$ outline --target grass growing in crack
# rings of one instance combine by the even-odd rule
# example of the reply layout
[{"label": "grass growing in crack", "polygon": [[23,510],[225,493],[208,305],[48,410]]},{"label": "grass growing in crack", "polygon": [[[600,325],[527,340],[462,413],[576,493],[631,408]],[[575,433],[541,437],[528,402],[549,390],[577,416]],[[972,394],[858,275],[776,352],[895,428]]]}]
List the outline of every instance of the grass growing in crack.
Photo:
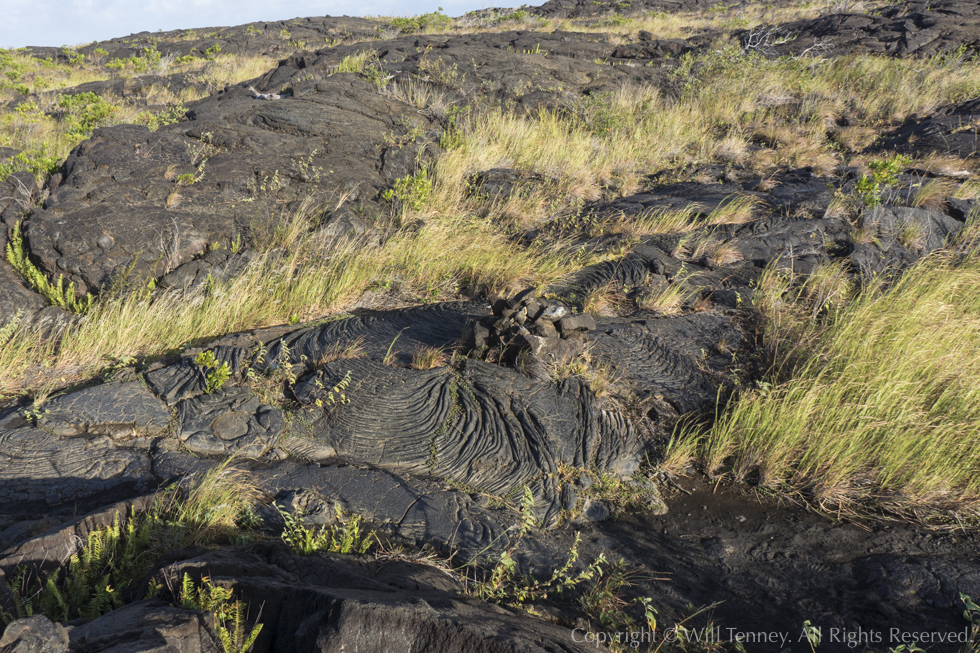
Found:
[{"label": "grass growing in crack", "polygon": [[[870,288],[848,305],[829,313],[822,326],[809,314],[777,309],[769,318],[775,341],[784,343],[768,381],[734,402],[709,431],[682,430],[672,444],[672,455],[682,458],[694,452],[710,474],[728,473],[739,479],[754,478],[761,486],[802,496],[833,512],[882,508],[921,520],[954,510],[973,520],[980,516],[980,479],[976,474],[980,459],[980,381],[974,371],[980,363],[980,300],[974,290],[980,282],[980,266],[975,248],[958,259],[949,254],[930,256],[889,287]],[[837,290],[814,291],[829,302],[840,295]],[[835,286],[832,273],[826,285]]]},{"label": "grass growing in crack", "polygon": [[0,611],[0,621],[7,624],[14,619],[39,614],[63,622],[82,617],[93,618],[122,606],[126,602],[143,597],[133,595],[136,586],[159,558],[169,550],[229,541],[257,498],[257,491],[250,486],[244,473],[230,468],[226,463],[207,472],[184,488],[173,488],[160,493],[145,513],[131,513],[123,518],[117,513],[111,525],[92,530],[70,555],[63,567],[39,576],[24,566],[7,583],[14,600],[13,612]]},{"label": "grass growing in crack", "polygon": [[427,370],[445,366],[448,361],[448,356],[442,347],[419,347],[414,354],[412,364],[412,368],[418,370]]}]

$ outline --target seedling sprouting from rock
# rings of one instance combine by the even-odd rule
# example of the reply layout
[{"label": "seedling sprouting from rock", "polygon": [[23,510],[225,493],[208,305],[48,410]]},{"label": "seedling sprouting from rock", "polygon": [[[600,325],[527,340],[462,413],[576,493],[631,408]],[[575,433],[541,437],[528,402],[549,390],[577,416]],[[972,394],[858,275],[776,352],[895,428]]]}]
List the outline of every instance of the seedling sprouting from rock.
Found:
[{"label": "seedling sprouting from rock", "polygon": [[205,392],[209,394],[221,389],[224,384],[231,375],[231,366],[226,362],[218,362],[212,350],[207,350],[199,353],[194,360],[195,364],[200,368],[205,380]]}]

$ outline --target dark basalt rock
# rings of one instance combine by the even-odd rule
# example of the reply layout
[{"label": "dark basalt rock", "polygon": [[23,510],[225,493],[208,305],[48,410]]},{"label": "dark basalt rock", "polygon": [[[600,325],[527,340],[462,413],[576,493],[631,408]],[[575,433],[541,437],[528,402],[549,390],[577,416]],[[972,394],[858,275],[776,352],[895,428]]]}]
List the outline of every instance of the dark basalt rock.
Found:
[{"label": "dark basalt rock", "polygon": [[589,314],[572,314],[567,303],[537,296],[532,289],[528,289],[509,299],[499,298],[492,306],[493,314],[468,324],[462,340],[463,349],[473,358],[486,358],[492,355],[500,362],[510,365],[515,364],[522,353],[528,351],[536,361],[545,365],[571,361],[582,353],[588,340],[588,331],[595,328],[595,320]]},{"label": "dark basalt rock", "polygon": [[[204,393],[207,388],[207,371],[194,362],[195,356],[184,356],[177,362],[148,371],[144,377],[149,388],[171,406],[184,399],[188,399]],[[217,365],[227,364],[233,377],[240,378],[245,365],[252,360],[253,350],[231,345],[224,346],[220,345],[208,348],[214,355]]]},{"label": "dark basalt rock", "polygon": [[486,603],[463,597],[438,571],[407,563],[384,564],[354,556],[301,557],[289,555],[280,546],[256,553],[242,553],[232,556],[220,551],[174,564],[159,571],[160,578],[180,578],[187,572],[193,579],[208,574],[214,582],[230,583],[250,605],[263,604],[262,621],[266,624],[256,643],[256,651],[330,651],[369,646],[382,650],[470,650],[484,652],[563,652],[586,651],[585,644],[573,641],[569,630]]},{"label": "dark basalt rock", "polygon": [[[31,252],[45,272],[75,282],[78,293],[96,292],[126,270],[132,279],[162,276],[207,250],[210,245],[245,241],[252,231],[263,232],[295,208],[291,204],[318,188],[340,195],[345,185],[359,185],[365,202],[392,179],[412,173],[412,168],[387,165],[395,148],[384,144],[384,135],[406,132],[403,122],[431,127],[431,122],[404,104],[384,98],[371,83],[355,75],[340,75],[295,86],[294,96],[278,101],[257,101],[246,88],[236,87],[189,105],[189,121],[163,127],[154,133],[138,125],[101,128],[73,151],[64,165],[62,182],[41,209],[28,215],[25,231]],[[297,60],[290,60],[270,76],[298,76]],[[414,166],[419,147],[410,143],[405,147],[407,161]],[[195,183],[178,185],[172,179],[183,172],[195,176]],[[178,285],[179,280],[170,278],[167,285]],[[253,82],[266,91],[262,79]]]},{"label": "dark basalt rock", "polygon": [[160,599],[151,599],[132,603],[72,629],[69,634],[71,651],[81,653],[148,653],[156,651],[178,651],[190,653],[218,653],[223,650],[220,642],[208,627],[206,615],[201,612],[175,607]]},{"label": "dark basalt rock", "polygon": [[953,155],[963,158],[973,157],[980,148],[980,98],[942,107],[928,117],[912,121],[881,137],[873,149],[877,151],[900,151],[918,156],[934,153],[942,155]]},{"label": "dark basalt rock", "polygon": [[665,402],[675,410],[677,415],[710,409],[715,405],[718,390],[710,374],[704,369],[702,362],[708,354],[716,352],[721,341],[726,338],[736,350],[739,345],[739,332],[729,317],[715,313],[699,313],[691,315],[671,318],[644,319],[640,317],[626,320],[603,319],[591,335],[594,352],[615,365],[616,370],[641,398],[653,397]]},{"label": "dark basalt rock", "polygon": [[114,383],[91,387],[56,398],[45,404],[44,412],[39,421],[40,426],[61,436],[95,435],[108,435],[115,439],[123,439],[139,435],[159,435],[165,430],[171,419],[170,410],[140,382]]},{"label": "dark basalt rock", "polygon": [[230,388],[213,394],[206,394],[182,401],[177,405],[179,425],[178,439],[190,451],[196,454],[216,456],[236,455],[247,458],[260,458],[272,449],[284,427],[284,420],[280,410],[272,406],[264,405],[245,388]]},{"label": "dark basalt rock", "polygon": [[[625,476],[637,470],[640,454],[638,438],[626,418],[599,409],[591,392],[574,378],[557,385],[532,382],[518,372],[470,359],[460,372],[440,368],[423,371],[404,370],[365,360],[350,360],[327,364],[296,385],[295,393],[300,402],[308,406],[319,402],[323,409],[310,429],[314,436],[327,442],[346,460],[417,474],[429,473],[503,496],[527,484],[545,501],[545,521],[550,523],[557,513],[558,501],[555,483],[541,478],[556,473],[560,463]],[[349,403],[330,403],[331,390],[346,379],[349,383],[345,391]]]},{"label": "dark basalt rock", "polygon": [[797,55],[808,49],[817,54],[838,56],[853,53],[876,53],[905,57],[930,57],[940,54],[949,54],[962,47],[972,50],[977,49],[980,32],[980,7],[975,3],[962,0],[941,0],[937,2],[915,0],[882,8],[874,14],[836,13],[809,20],[797,21],[779,26],[780,33],[790,37],[788,42],[772,47],[772,53]]},{"label": "dark basalt rock", "polygon": [[0,641],[0,653],[66,653],[69,649],[69,636],[64,626],[51,622],[47,617],[39,615],[13,621],[7,626]]},{"label": "dark basalt rock", "polygon": [[[255,469],[251,474],[258,485],[273,498],[273,503],[291,505],[297,488],[308,494],[300,505],[308,515],[333,514],[334,505],[340,505],[344,510],[360,515],[385,535],[410,544],[433,546],[448,553],[456,550],[470,556],[482,551],[500,551],[513,544],[509,528],[520,517],[509,510],[488,508],[486,499],[436,482],[389,470],[338,464],[299,464],[288,460],[273,467]],[[272,515],[268,509],[260,513],[268,520]]]},{"label": "dark basalt rock", "polygon": [[145,491],[152,483],[149,462],[144,454],[132,450],[117,448],[108,436],[61,438],[41,428],[22,427],[0,431],[0,500],[4,505],[17,506],[22,510],[45,510],[49,507],[69,502],[85,503],[97,500],[104,501]]},{"label": "dark basalt rock", "polygon": [[329,353],[339,354],[349,346],[355,346],[363,357],[379,361],[390,355],[396,364],[411,365],[414,353],[421,348],[440,348],[449,350],[459,342],[468,321],[486,310],[476,303],[451,302],[386,311],[376,311],[300,329],[266,343],[264,353],[253,362],[254,369],[261,372],[273,371],[285,364],[295,365],[303,363],[315,364]]}]

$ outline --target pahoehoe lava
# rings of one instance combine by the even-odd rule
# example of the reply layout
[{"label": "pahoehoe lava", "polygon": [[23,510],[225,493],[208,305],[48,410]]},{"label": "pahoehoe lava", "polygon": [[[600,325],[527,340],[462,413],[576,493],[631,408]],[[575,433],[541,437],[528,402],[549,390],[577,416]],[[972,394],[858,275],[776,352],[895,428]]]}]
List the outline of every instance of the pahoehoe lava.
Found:
[{"label": "pahoehoe lava", "polygon": [[[181,579],[230,587],[262,625],[254,651],[595,651],[579,634],[624,625],[582,616],[590,598],[550,593],[531,613],[474,597],[471,562],[507,561],[542,582],[576,550],[575,574],[601,555],[624,559],[630,599],[647,595],[665,622],[717,603],[690,623],[745,631],[793,633],[792,651],[804,620],[847,631],[964,632],[960,594],[980,598],[977,530],[968,524],[942,530],[898,520],[850,521],[690,470],[683,479],[657,466],[678,426],[711,422],[738,393],[761,391],[770,333],[753,304],[770,273],[788,274],[797,288],[831,268],[853,288],[885,287],[974,228],[980,208],[975,187],[980,105],[978,82],[926,111],[872,120],[848,97],[835,117],[807,111],[819,96],[760,98],[750,110],[773,120],[806,114],[799,124],[837,158],[831,168],[792,154],[793,138],[763,122],[733,145],[737,125],[716,118],[693,154],[682,147],[626,183],[625,162],[610,164],[591,189],[561,165],[537,165],[493,152],[461,176],[459,226],[493,236],[506,257],[531,252],[561,271],[542,281],[525,271],[502,283],[477,282],[476,263],[412,285],[413,263],[399,259],[368,285],[331,302],[331,312],[302,313],[132,352],[85,367],[31,359],[7,376],[22,385],[0,389],[0,582],[1,652],[221,651],[214,617],[160,597],[178,596]],[[174,59],[226,55],[275,58],[251,79],[219,87],[188,73],[161,70],[18,95],[2,110],[26,114],[48,101],[47,119],[67,120],[58,98],[94,93],[154,112],[149,93],[198,94],[169,125],[97,125],[44,178],[18,166],[20,150],[0,147],[0,347],[25,339],[54,360],[101,314],[69,311],[64,288],[98,303],[217,302],[232,284],[261,268],[277,283],[333,257],[348,256],[331,274],[356,274],[355,255],[380,257],[403,238],[425,240],[442,217],[404,210],[439,184],[439,164],[460,151],[463,115],[491,114],[561,125],[547,139],[585,133],[590,163],[605,156],[606,140],[627,128],[608,113],[631,87],[673,104],[685,101],[713,55],[773,62],[844,62],[864,54],[952,68],[980,53],[980,4],[959,0],[838,4],[805,19],[796,0],[777,0],[753,28],[741,8],[705,0],[551,0],[539,7],[475,12],[439,34],[395,20],[321,17],[114,39],[77,48],[84,57],[128,61],[158,47]],[[18,612],[20,582],[63,565],[91,534],[151,509],[155,499],[227,469],[243,474],[255,496],[251,510],[221,542],[174,547],[147,565],[117,608],[60,623]],[[377,555],[300,555],[278,536],[289,525],[342,527],[355,514],[387,549]],[[658,35],[634,26],[679,12],[696,12],[700,27]],[[290,218],[301,213],[311,259],[291,263]],[[67,66],[73,52],[33,47],[23,55]],[[845,640],[825,639],[819,651],[854,651]],[[764,174],[744,160],[762,152],[773,164]],[[812,319],[833,320],[835,307],[820,307]],[[748,650],[785,651],[770,640]],[[423,264],[454,256],[448,247]],[[554,206],[530,200],[551,192]],[[652,215],[675,223],[651,228]]]}]

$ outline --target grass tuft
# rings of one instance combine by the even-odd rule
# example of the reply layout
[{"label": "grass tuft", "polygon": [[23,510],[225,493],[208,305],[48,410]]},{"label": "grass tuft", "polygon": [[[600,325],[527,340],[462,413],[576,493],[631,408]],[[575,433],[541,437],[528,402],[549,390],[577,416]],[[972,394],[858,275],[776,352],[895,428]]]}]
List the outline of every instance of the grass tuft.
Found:
[{"label": "grass tuft", "polygon": [[[790,288],[788,282],[761,297],[763,310],[775,317],[770,328],[797,343],[777,355],[777,366],[770,378],[738,399],[708,432],[688,427],[673,439],[667,464],[682,467],[687,456],[696,455],[710,474],[726,473],[740,479],[754,478],[758,485],[802,496],[833,512],[881,508],[921,519],[944,510],[961,510],[974,517],[980,516],[980,479],[975,472],[980,464],[980,378],[974,373],[980,363],[980,298],[975,291],[980,283],[980,264],[974,251],[964,259],[935,255],[912,268],[893,287],[869,289],[847,306],[830,315],[824,328],[800,326],[799,316],[772,308]],[[846,294],[846,283],[831,269],[803,290],[812,294],[814,306],[826,306]],[[809,325],[818,324],[806,315]]]}]

